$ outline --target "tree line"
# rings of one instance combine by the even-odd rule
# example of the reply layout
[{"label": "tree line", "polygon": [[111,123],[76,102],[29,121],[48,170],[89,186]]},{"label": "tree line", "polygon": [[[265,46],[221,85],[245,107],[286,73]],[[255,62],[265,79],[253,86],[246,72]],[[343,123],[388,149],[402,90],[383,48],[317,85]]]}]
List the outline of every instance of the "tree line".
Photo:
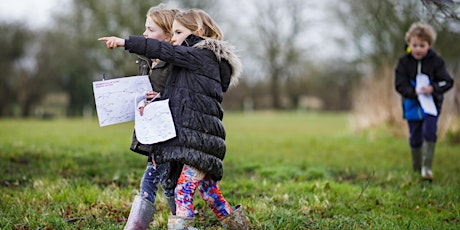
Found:
[{"label": "tree line", "polygon": [[[110,4],[101,0],[71,0],[68,12],[54,15],[52,25],[39,31],[23,26],[21,22],[4,22],[0,24],[0,70],[0,116],[7,117],[18,116],[27,117],[57,113],[66,116],[81,116],[95,111],[92,87],[92,81],[100,80],[103,73],[109,78],[137,75],[137,67],[135,61],[136,57],[121,50],[109,51],[96,41],[97,37],[110,34],[124,36],[142,33],[144,29],[145,15],[149,8],[162,2],[169,7],[205,9],[221,25],[226,39],[240,49],[245,70],[241,84],[229,91],[224,100],[224,108],[233,110],[254,109],[292,109],[355,110],[367,103],[357,97],[363,89],[373,87],[365,82],[384,82],[392,79],[392,69],[400,55],[404,53],[404,33],[413,21],[424,20],[434,25],[439,33],[435,48],[445,59],[451,72],[458,80],[460,47],[456,45],[460,32],[458,16],[459,3],[454,1],[420,1],[416,0],[402,1],[393,0],[383,1],[348,0],[339,2],[325,1],[327,11],[323,12],[329,20],[335,22],[347,35],[333,39],[334,46],[340,48],[326,60],[318,60],[311,51],[318,47],[311,47],[308,36],[312,24],[320,23],[308,17],[314,9],[315,2],[298,0],[278,1],[274,0],[266,1],[151,1],[117,0]],[[383,88],[390,95],[394,95],[391,84]],[[48,110],[57,104],[56,110]],[[319,36],[332,36],[328,33]],[[242,20],[235,20],[243,15]],[[367,107],[373,108],[373,103]]]}]

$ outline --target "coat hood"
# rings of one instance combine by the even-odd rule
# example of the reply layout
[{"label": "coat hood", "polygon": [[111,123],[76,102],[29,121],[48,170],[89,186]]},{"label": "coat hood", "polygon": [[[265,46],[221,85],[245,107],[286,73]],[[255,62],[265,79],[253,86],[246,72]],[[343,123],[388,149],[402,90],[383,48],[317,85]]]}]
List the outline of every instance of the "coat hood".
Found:
[{"label": "coat hood", "polygon": [[242,73],[242,63],[238,57],[235,53],[235,47],[231,45],[227,42],[213,39],[204,39],[195,44],[193,47],[211,50],[215,55],[219,61],[223,60],[227,61],[231,68],[230,87],[236,86],[240,77]]}]

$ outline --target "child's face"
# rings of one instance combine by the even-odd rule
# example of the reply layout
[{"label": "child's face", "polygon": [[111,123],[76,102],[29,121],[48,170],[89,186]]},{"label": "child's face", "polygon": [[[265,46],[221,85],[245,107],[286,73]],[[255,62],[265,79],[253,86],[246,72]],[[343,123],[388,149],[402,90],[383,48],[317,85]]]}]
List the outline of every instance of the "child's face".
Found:
[{"label": "child's face", "polygon": [[409,45],[412,56],[416,59],[419,60],[426,56],[427,53],[431,46],[428,42],[419,38],[419,37],[414,36],[412,37],[411,37],[408,45]]},{"label": "child's face", "polygon": [[174,19],[172,27],[173,35],[171,39],[171,42],[175,45],[181,45],[186,38],[191,34],[192,34],[192,31],[183,26],[183,25],[175,20]]},{"label": "child's face", "polygon": [[157,24],[155,24],[151,17],[147,17],[146,20],[145,24],[145,28],[146,28],[143,34],[144,37],[149,38],[156,39],[162,41],[169,40],[168,36],[165,33]]}]

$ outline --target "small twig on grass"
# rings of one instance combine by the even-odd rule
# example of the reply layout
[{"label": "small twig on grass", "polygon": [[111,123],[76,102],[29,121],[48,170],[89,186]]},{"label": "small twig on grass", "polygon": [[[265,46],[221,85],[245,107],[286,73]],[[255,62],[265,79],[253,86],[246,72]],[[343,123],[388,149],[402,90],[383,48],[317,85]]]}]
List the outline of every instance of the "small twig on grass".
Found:
[{"label": "small twig on grass", "polygon": [[374,169],[370,177],[367,178],[367,182],[364,187],[361,187],[361,191],[355,202],[359,200],[362,196],[362,195],[368,187],[372,179],[375,176],[375,172]]},{"label": "small twig on grass", "polygon": [[71,218],[66,221],[69,223],[75,222],[80,220],[84,220],[87,218],[83,217],[77,217],[75,218]]}]

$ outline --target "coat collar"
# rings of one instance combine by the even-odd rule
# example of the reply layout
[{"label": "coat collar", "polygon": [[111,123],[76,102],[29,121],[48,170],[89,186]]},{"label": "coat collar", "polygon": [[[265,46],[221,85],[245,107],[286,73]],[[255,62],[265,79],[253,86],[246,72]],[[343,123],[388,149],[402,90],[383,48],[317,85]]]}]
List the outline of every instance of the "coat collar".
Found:
[{"label": "coat collar", "polygon": [[190,34],[184,41],[182,44],[182,46],[192,47],[193,46],[203,40],[205,39],[203,38],[193,34]]}]

